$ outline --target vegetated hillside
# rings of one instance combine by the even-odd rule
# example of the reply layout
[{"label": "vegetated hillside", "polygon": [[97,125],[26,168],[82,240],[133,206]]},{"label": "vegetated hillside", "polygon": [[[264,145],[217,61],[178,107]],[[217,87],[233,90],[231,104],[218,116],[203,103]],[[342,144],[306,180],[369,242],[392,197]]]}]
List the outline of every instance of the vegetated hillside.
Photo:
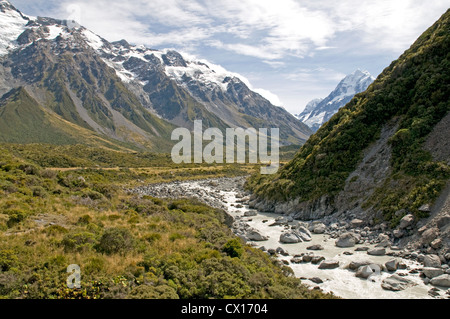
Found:
[{"label": "vegetated hillside", "polygon": [[379,166],[381,160],[388,159],[383,167],[379,167],[379,172],[373,173],[371,183],[360,183],[356,198],[346,197],[346,201],[352,203],[360,210],[377,212],[374,222],[384,219],[390,221],[393,226],[409,211],[420,217],[427,216],[418,210],[424,204],[432,204],[447,183],[450,175],[449,161],[435,158],[423,146],[428,136],[450,111],[450,9],[430,28],[397,60],[392,63],[365,92],[357,95],[314,135],[304,145],[294,159],[274,176],[264,177],[256,175],[250,179],[248,185],[257,194],[257,201],[262,208],[274,211],[276,206],[280,208],[280,202],[292,202],[286,207],[287,213],[308,209],[317,213],[308,215],[318,217],[335,212],[355,209],[336,199],[353,183],[358,184],[358,179],[374,167]]},{"label": "vegetated hillside", "polygon": [[[154,174],[146,174],[127,169],[117,170],[88,169],[83,170],[57,171],[44,168],[13,154],[27,153],[28,148],[31,157],[39,158],[38,151],[46,152],[46,146],[35,145],[31,148],[10,145],[0,148],[0,298],[55,299],[140,298],[144,299],[271,298],[329,298],[334,296],[308,290],[294,277],[291,270],[261,251],[247,246],[233,234],[227,224],[231,223],[225,212],[188,199],[168,200],[129,194],[123,190],[124,185],[138,179],[148,182],[159,180]],[[67,289],[67,269],[70,264],[78,264],[82,271],[82,289]],[[111,151],[97,160],[91,156],[87,156],[92,163],[103,164],[106,157],[114,158]],[[76,158],[78,149],[67,147],[65,156]],[[173,168],[169,178],[174,179],[183,177],[184,170],[177,176]],[[150,158],[142,158],[142,164],[148,165]]]},{"label": "vegetated hillside", "polygon": [[32,97],[28,93],[22,86],[11,91],[0,99],[0,142],[21,143],[46,143],[56,145],[85,144],[98,148],[127,151],[130,152],[139,148],[131,143],[121,142],[101,135],[88,129],[65,120],[63,118],[43,107]]}]

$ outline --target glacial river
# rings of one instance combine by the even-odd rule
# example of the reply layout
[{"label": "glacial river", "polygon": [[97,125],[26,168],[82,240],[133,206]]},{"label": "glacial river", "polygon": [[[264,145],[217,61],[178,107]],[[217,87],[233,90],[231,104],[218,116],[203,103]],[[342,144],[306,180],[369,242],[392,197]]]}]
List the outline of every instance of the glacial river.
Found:
[{"label": "glacial river", "polygon": [[[313,252],[317,256],[322,256],[329,260],[336,260],[340,262],[340,268],[329,270],[320,270],[317,265],[309,263],[296,264],[288,263],[298,278],[302,278],[302,283],[311,287],[319,287],[326,292],[332,292],[337,296],[347,299],[422,299],[431,298],[427,292],[434,286],[424,284],[418,273],[409,273],[414,269],[419,269],[423,266],[410,260],[397,258],[405,263],[409,267],[404,270],[398,270],[395,274],[400,274],[413,281],[417,285],[398,292],[385,290],[381,286],[382,280],[392,275],[392,273],[383,272],[378,275],[372,276],[369,280],[357,278],[354,272],[344,267],[353,261],[371,260],[374,264],[383,264],[395,258],[390,256],[370,256],[365,252],[355,252],[358,245],[353,248],[339,248],[335,246],[335,240],[326,235],[318,235],[312,234],[312,241],[295,244],[284,244],[279,241],[281,233],[285,230],[285,226],[270,226],[280,215],[258,212],[258,216],[248,217],[243,217],[245,213],[251,209],[246,205],[240,208],[238,195],[241,191],[237,188],[215,187],[204,181],[197,182],[187,182],[175,185],[173,188],[185,190],[186,194],[192,193],[200,194],[202,200],[215,200],[220,199],[230,215],[245,222],[251,227],[257,230],[263,235],[269,237],[268,241],[247,243],[257,248],[276,249],[281,246],[290,256],[278,256],[280,260],[289,261],[296,255],[303,253],[311,253],[306,248],[312,245],[319,244],[323,246],[324,250]],[[308,280],[315,277],[321,279],[323,283],[318,284]],[[352,255],[347,255],[343,253],[351,251]],[[364,247],[373,247],[365,244]]]}]

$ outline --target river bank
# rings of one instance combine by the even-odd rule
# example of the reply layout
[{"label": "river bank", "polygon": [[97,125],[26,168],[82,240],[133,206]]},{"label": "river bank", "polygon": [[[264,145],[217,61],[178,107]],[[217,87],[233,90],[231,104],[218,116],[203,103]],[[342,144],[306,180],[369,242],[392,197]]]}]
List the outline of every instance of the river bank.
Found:
[{"label": "river bank", "polygon": [[223,209],[234,218],[233,232],[249,244],[274,256],[291,268],[296,276],[313,289],[321,289],[326,292],[332,292],[339,297],[355,299],[374,299],[450,298],[447,279],[450,273],[447,259],[432,255],[428,255],[405,248],[396,247],[391,239],[379,228],[361,227],[358,220],[335,220],[331,217],[323,220],[306,222],[296,221],[289,217],[257,211],[249,207],[250,195],[243,190],[245,178],[239,177],[186,182],[177,182],[166,184],[155,184],[139,187],[130,191],[138,194],[164,198],[193,197],[213,207]]}]

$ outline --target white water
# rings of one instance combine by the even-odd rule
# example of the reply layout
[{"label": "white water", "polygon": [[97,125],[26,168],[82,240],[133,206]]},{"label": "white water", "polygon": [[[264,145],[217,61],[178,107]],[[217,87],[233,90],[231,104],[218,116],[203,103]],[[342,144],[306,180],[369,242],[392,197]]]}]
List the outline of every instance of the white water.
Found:
[{"label": "white water", "polygon": [[[393,274],[384,272],[377,276],[373,276],[368,280],[357,278],[354,272],[345,268],[351,261],[370,260],[375,264],[383,264],[394,258],[389,256],[370,256],[365,252],[354,252],[357,247],[343,249],[335,246],[335,240],[326,235],[312,235],[312,241],[295,244],[284,244],[279,242],[280,235],[285,228],[281,226],[269,227],[279,215],[267,213],[259,213],[254,217],[243,217],[245,212],[249,210],[248,205],[241,208],[234,207],[238,204],[237,190],[217,190],[213,187],[200,182],[187,182],[176,186],[184,189],[203,190],[202,197],[209,196],[216,198],[218,194],[224,199],[223,203],[227,207],[228,213],[234,217],[242,217],[251,227],[256,229],[265,236],[269,236],[269,240],[262,242],[248,242],[257,248],[264,247],[268,249],[276,249],[281,246],[290,255],[279,257],[280,260],[290,261],[294,255],[311,252],[305,248],[315,244],[321,245],[326,249],[314,252],[315,255],[324,257],[328,260],[337,260],[341,263],[339,269],[327,270],[319,270],[318,266],[310,263],[296,264],[289,264],[298,278],[310,278],[317,277],[323,280],[323,284],[316,284],[309,280],[301,280],[305,284],[312,287],[319,286],[324,292],[332,292],[337,296],[348,299],[420,299],[431,298],[427,292],[433,287],[425,285],[418,274],[409,274],[410,269],[422,268],[420,264],[407,260],[402,260],[409,268],[405,270],[398,270],[396,274],[407,273],[407,278],[413,281],[418,285],[399,292],[384,290],[381,286],[382,280]],[[350,256],[344,255],[346,251],[354,253]],[[369,247],[371,245],[363,245]]]}]

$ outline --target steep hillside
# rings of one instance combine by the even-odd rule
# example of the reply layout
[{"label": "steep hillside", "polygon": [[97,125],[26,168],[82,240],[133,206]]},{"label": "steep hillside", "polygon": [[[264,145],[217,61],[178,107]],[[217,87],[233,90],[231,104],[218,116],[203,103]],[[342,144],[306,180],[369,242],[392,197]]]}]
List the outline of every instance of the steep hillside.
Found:
[{"label": "steep hillside", "polygon": [[[253,205],[263,210],[291,214],[300,219],[315,219],[334,214],[344,218],[356,215],[363,217],[368,223],[375,224],[386,221],[394,228],[407,213],[415,214],[416,220],[428,216],[430,209],[448,182],[450,175],[448,152],[445,148],[449,135],[442,127],[450,110],[450,9],[429,29],[397,60],[392,63],[365,92],[357,95],[314,135],[304,145],[294,159],[274,176],[253,176],[247,185],[255,192]],[[436,131],[441,132],[430,140],[430,133]]]}]

